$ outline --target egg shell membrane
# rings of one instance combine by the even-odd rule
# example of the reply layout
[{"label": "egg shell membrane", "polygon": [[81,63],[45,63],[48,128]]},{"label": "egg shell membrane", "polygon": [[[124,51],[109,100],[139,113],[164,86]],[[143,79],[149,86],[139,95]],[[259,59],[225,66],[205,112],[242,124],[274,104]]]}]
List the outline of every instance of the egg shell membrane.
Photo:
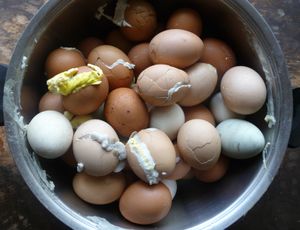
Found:
[{"label": "egg shell membrane", "polygon": [[173,67],[168,65],[160,64],[156,64],[158,65],[153,65],[144,70],[139,76],[137,80],[137,90],[141,97],[148,103],[155,106],[166,106],[171,105],[175,103],[181,99],[186,95],[188,91],[188,87],[182,87],[176,92],[171,95],[171,97],[168,96],[168,91],[175,86],[175,84],[179,82],[183,82],[188,85],[189,84],[188,75],[182,70]]},{"label": "egg shell membrane", "polygon": [[137,181],[129,186],[124,192],[120,199],[119,206],[120,211],[124,218],[134,223],[143,225],[155,223],[166,217],[170,210],[172,205],[172,199],[171,194],[169,190],[166,186],[161,183],[154,185],[149,185],[141,181]]}]

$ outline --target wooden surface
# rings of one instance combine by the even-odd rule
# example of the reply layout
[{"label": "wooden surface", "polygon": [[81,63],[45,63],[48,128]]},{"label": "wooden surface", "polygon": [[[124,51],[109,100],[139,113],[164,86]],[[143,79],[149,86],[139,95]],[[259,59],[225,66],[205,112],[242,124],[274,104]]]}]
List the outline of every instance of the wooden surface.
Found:
[{"label": "wooden surface", "polygon": [[[267,192],[263,197],[248,214],[231,227],[231,229],[300,229],[300,150],[288,149],[284,160],[277,176]],[[37,200],[32,194],[23,181],[15,165],[9,152],[5,138],[4,127],[0,127],[0,229],[63,229],[67,228],[48,212]],[[251,2],[264,17],[271,27],[280,44],[285,55],[290,76],[293,87],[300,87],[300,81],[300,0],[251,0]],[[8,64],[17,40],[32,16],[35,14],[38,9],[47,0],[0,0],[0,63]]]}]

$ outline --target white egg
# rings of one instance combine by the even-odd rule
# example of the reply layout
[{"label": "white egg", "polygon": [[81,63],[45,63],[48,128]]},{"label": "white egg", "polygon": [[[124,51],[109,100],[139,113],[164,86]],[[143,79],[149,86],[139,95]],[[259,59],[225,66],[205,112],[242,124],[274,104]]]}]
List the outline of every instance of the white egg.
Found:
[{"label": "white egg", "polygon": [[231,118],[242,118],[245,116],[236,113],[230,110],[224,103],[224,101],[221,93],[219,92],[212,97],[210,103],[210,110],[213,114],[217,122],[218,123]]},{"label": "white egg", "polygon": [[184,113],[182,109],[179,105],[175,104],[174,105],[163,107],[155,107],[151,110],[150,117],[150,127],[159,129],[167,134],[170,139],[173,140],[176,138],[179,128],[183,125],[185,121],[185,117]]},{"label": "white egg", "polygon": [[221,138],[222,152],[226,156],[237,159],[246,159],[254,156],[260,153],[263,149],[265,145],[265,140],[264,136],[260,130],[253,124],[247,121],[238,119],[229,119],[220,123],[217,127],[219,133]]},{"label": "white egg", "polygon": [[48,110],[37,114],[30,122],[27,128],[27,138],[30,145],[36,154],[42,157],[49,159],[53,159],[58,157],[64,154],[69,148],[72,142],[73,134],[73,130],[71,125],[68,119],[62,114],[56,111],[52,111]]}]

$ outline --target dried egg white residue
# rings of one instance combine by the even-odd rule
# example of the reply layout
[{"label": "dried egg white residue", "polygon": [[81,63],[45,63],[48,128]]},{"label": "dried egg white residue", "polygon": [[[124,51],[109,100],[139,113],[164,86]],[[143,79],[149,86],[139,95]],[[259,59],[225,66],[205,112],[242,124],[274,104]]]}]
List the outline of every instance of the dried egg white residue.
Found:
[{"label": "dried egg white residue", "polygon": [[144,144],[140,138],[137,133],[133,133],[129,139],[128,142],[129,147],[131,151],[135,156],[140,166],[143,170],[147,179],[147,180],[150,185],[159,183],[159,174],[155,169],[156,164],[155,163],[148,148],[147,148],[146,144]]}]

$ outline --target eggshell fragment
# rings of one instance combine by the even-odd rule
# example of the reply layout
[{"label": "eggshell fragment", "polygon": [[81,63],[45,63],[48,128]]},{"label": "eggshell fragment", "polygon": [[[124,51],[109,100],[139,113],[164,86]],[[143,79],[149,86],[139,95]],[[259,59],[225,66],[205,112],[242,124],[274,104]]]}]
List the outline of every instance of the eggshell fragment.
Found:
[{"label": "eggshell fragment", "polygon": [[176,163],[176,153],[172,142],[165,133],[157,129],[152,128],[148,128],[140,131],[132,135],[126,144],[127,160],[130,166],[130,167],[137,176],[144,181],[150,184],[157,184],[162,178],[166,177],[171,174],[175,167]]},{"label": "eggshell fragment", "polygon": [[73,134],[73,130],[71,125],[67,118],[60,112],[48,110],[39,113],[32,119],[28,125],[27,130],[27,138],[30,145],[36,154],[40,156],[48,159],[52,159],[57,158],[63,155],[69,148],[72,142]]},{"label": "eggshell fragment", "polygon": [[195,176],[199,181],[207,183],[210,183],[218,181],[223,178],[227,171],[229,166],[229,159],[226,157],[222,155],[219,158],[219,159],[215,165],[211,168],[207,170],[204,171],[193,169],[193,172]]},{"label": "eggshell fragment", "polygon": [[214,126],[215,126],[215,120],[213,115],[209,109],[205,106],[201,104],[198,105],[189,107],[182,107],[185,115],[185,122],[186,122],[193,119],[201,119],[205,120],[209,122]]},{"label": "eggshell fragment", "polygon": [[150,39],[154,33],[157,26],[157,18],[155,10],[152,5],[148,2],[143,0],[131,0],[128,2],[128,6],[125,11],[124,18],[125,22],[128,24],[120,28],[125,37],[131,41],[144,41]]},{"label": "eggshell fragment", "polygon": [[240,114],[238,114],[230,110],[225,104],[221,93],[219,93],[221,92],[217,93],[211,98],[210,103],[210,110],[212,111],[213,115],[218,123],[231,118],[238,118],[242,119],[244,116]]},{"label": "eggshell fragment", "polygon": [[228,108],[234,112],[245,115],[252,114],[256,112],[264,105],[266,98],[267,92],[265,84],[263,80],[259,74],[251,68],[243,66],[236,66],[228,70],[224,75],[221,82],[221,92],[225,103]]},{"label": "eggshell fragment", "polygon": [[98,205],[102,205],[111,203],[119,199],[126,186],[126,181],[125,176],[121,173],[114,174],[110,174],[106,176],[99,177],[91,176],[85,173],[77,173],[73,179],[73,188],[75,193],[83,200],[89,203]]},{"label": "eggshell fragment", "polygon": [[216,68],[218,73],[219,79],[221,79],[223,75],[227,70],[236,65],[236,59],[235,54],[231,47],[226,43],[223,41],[219,39],[213,38],[207,38],[203,40],[204,46],[203,53],[201,57],[201,62],[208,63],[212,65]]},{"label": "eggshell fragment", "polygon": [[77,129],[74,135],[73,142],[73,150],[75,158],[78,163],[78,171],[83,171],[88,174],[92,176],[104,176],[114,171],[118,164],[120,160],[123,153],[122,150],[117,148],[116,143],[119,143],[119,139],[116,133],[112,127],[107,123],[101,120],[93,119],[82,123]]},{"label": "eggshell fragment", "polygon": [[203,42],[198,36],[191,32],[185,30],[177,29],[170,29],[161,32],[151,39],[149,46],[150,57],[153,63],[158,64],[167,64],[179,68],[185,68],[197,62],[200,58],[202,54],[203,46]]},{"label": "eggshell fragment", "polygon": [[186,94],[190,86],[188,76],[185,72],[177,68],[168,65],[162,64],[156,64],[158,65],[153,65],[144,70],[139,76],[137,80],[137,85],[136,89],[140,96],[148,103],[155,106],[166,106],[174,104],[183,98]]},{"label": "eggshell fragment", "polygon": [[[97,85],[90,85],[85,87],[74,93],[72,93],[66,96],[63,96],[63,105],[65,109],[73,114],[78,115],[86,115],[93,112],[97,110],[100,105],[104,102],[108,94],[109,88],[108,82],[106,77],[102,75],[101,83]],[[82,66],[78,68],[78,74],[80,73],[92,71],[92,69],[86,66]]]},{"label": "eggshell fragment", "polygon": [[48,78],[50,78],[58,74],[71,68],[73,68],[86,65],[85,59],[83,55],[78,49],[74,48],[61,47],[52,51],[47,57],[45,65],[45,70],[47,74]]},{"label": "eggshell fragment", "polygon": [[62,95],[58,94],[55,94],[48,91],[48,92],[45,93],[40,100],[39,105],[39,110],[40,112],[48,110],[54,110],[63,113],[65,109],[64,110],[62,99]]},{"label": "eggshell fragment", "polygon": [[184,113],[182,109],[179,105],[175,104],[173,105],[162,107],[155,107],[151,109],[150,116],[150,127],[159,129],[167,134],[170,139],[173,140],[177,137],[178,130],[185,121],[185,118]]},{"label": "eggshell fragment", "polygon": [[144,225],[148,224],[152,224],[157,222],[163,219],[169,212],[171,208],[172,204],[172,199],[171,194],[169,190],[165,185],[161,183],[154,185],[149,185],[141,181],[137,181],[129,186],[124,192],[120,199],[119,206],[120,211],[124,218],[131,222]]},{"label": "eggshell fragment", "polygon": [[181,127],[178,133],[177,139],[177,143],[181,156],[184,160],[186,162],[193,167],[200,170],[206,170],[212,167],[217,161],[220,155],[221,149],[221,140],[218,132],[215,127],[208,122],[204,120],[199,119],[195,119],[187,122]]},{"label": "eggshell fragment", "polygon": [[186,70],[190,82],[191,88],[189,88],[188,92],[179,102],[180,105],[185,106],[193,106],[198,104],[204,101],[205,100],[213,93],[217,83],[218,77],[216,69],[211,65],[210,64],[202,63],[197,63],[186,69]]},{"label": "eggshell fragment", "polygon": [[107,98],[104,109],[104,115],[108,123],[121,135],[125,137],[129,137],[132,132],[136,131],[140,131],[140,130],[148,127],[149,121],[149,114],[145,104],[134,90],[129,88],[119,88],[110,92]]},{"label": "eggshell fragment", "polygon": [[222,144],[222,153],[226,156],[237,159],[246,159],[255,156],[260,153],[263,149],[265,145],[265,140],[264,136],[260,130],[253,124],[247,121],[238,119],[229,119],[220,123],[217,127],[217,129],[220,135]]},{"label": "eggshell fragment", "polygon": [[133,77],[133,69],[134,67],[130,61],[127,55],[121,50],[113,46],[109,45],[102,45],[93,49],[90,53],[88,57],[88,62],[97,66],[100,67],[107,78],[109,82],[109,89],[112,90],[116,88],[123,87],[129,87],[132,81]]},{"label": "eggshell fragment", "polygon": [[181,29],[189,31],[197,35],[198,36],[200,36],[202,31],[202,20],[198,12],[190,8],[180,8],[172,13],[167,22],[167,29]]},{"label": "eggshell fragment", "polygon": [[135,66],[134,70],[135,76],[139,76],[139,75],[143,70],[147,68],[153,64],[150,58],[149,51],[149,43],[141,43],[131,48],[128,54],[128,56],[131,61]]}]

